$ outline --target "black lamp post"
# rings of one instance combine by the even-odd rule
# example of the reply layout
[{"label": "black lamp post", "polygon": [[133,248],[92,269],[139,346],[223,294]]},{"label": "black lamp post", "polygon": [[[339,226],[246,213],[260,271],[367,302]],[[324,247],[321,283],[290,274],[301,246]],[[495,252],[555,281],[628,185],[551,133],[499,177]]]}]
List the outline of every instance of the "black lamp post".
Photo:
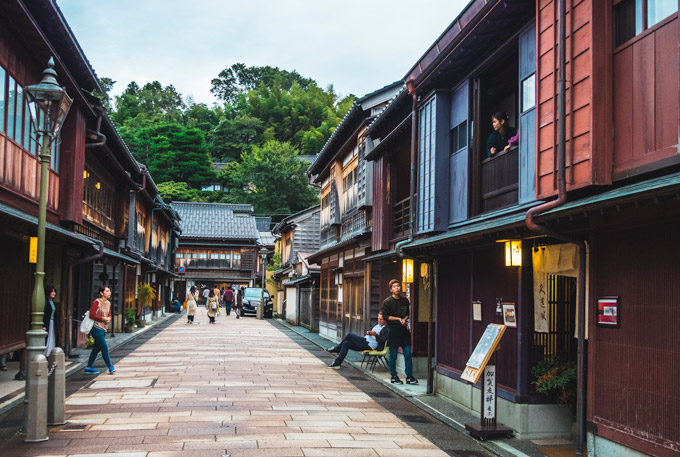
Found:
[{"label": "black lamp post", "polygon": [[32,297],[31,308],[31,329],[27,332],[28,342],[28,362],[30,367],[34,355],[44,353],[46,332],[42,330],[45,301],[44,280],[44,258],[47,196],[50,156],[52,143],[56,140],[73,101],[67,94],[65,89],[58,85],[54,68],[54,61],[51,57],[48,62],[48,66],[43,72],[43,77],[40,83],[26,87],[25,92],[29,99],[31,123],[40,140],[40,186],[38,220],[38,246],[36,262],[35,281]]}]

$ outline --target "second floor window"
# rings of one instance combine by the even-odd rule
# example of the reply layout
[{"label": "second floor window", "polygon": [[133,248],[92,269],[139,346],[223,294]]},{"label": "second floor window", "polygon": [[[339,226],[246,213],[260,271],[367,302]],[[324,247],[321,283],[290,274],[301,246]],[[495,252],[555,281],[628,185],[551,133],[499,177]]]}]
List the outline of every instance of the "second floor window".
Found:
[{"label": "second floor window", "polygon": [[355,208],[357,203],[357,169],[356,167],[349,171],[343,178],[343,213],[346,213],[351,210]]},{"label": "second floor window", "polygon": [[678,2],[669,0],[623,0],[614,7],[615,46],[619,46],[657,24],[678,11]]},{"label": "second floor window", "polygon": [[330,192],[327,192],[321,199],[320,227],[327,226],[330,222]]},{"label": "second floor window", "polygon": [[83,172],[84,178],[83,213],[88,220],[97,224],[110,231],[114,230],[113,212],[115,191],[112,186],[101,179],[103,178],[87,166]]}]

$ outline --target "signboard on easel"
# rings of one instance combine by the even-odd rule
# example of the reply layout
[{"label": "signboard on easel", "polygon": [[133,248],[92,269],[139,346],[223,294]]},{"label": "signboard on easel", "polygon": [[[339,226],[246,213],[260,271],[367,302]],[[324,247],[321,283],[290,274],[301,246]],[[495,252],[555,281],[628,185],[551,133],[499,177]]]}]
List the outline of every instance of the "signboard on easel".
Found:
[{"label": "signboard on easel", "polygon": [[474,384],[478,381],[485,367],[494,351],[496,350],[506,327],[498,324],[489,324],[479,341],[475,349],[469,358],[464,371],[461,376],[461,378]]},{"label": "signboard on easel", "polygon": [[474,384],[482,377],[481,404],[480,424],[466,423],[465,426],[472,436],[483,440],[492,437],[511,436],[513,432],[510,428],[498,423],[496,419],[497,405],[497,372],[495,352],[507,326],[496,324],[489,324],[470,357],[461,378]]}]

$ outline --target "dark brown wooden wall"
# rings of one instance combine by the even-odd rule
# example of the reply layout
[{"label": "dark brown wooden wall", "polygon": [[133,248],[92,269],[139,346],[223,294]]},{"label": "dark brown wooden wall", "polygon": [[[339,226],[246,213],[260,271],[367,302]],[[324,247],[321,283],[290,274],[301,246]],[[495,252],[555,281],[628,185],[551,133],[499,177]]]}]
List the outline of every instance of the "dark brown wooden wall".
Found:
[{"label": "dark brown wooden wall", "polygon": [[623,178],[635,173],[634,169],[677,154],[678,132],[678,86],[679,82],[678,71],[678,17],[677,13],[616,49],[614,55],[614,140],[613,173],[623,173]]},{"label": "dark brown wooden wall", "polygon": [[[678,391],[680,376],[680,242],[680,218],[676,217],[666,222],[639,228],[605,231],[596,234],[594,245],[594,267],[590,271],[594,282],[594,295],[591,299],[590,346],[588,405],[588,419],[598,424],[598,434],[654,455],[676,455],[668,449],[671,445],[680,450],[680,397]],[[596,298],[605,296],[620,296],[620,328],[603,328],[595,325],[596,311]],[[665,446],[656,447],[650,444],[664,442]]]},{"label": "dark brown wooden wall", "polygon": [[373,251],[385,250],[389,248],[389,242],[391,230],[391,210],[392,204],[391,199],[390,160],[382,155],[376,162],[373,168],[373,207],[372,248]]},{"label": "dark brown wooden wall", "polygon": [[29,328],[30,316],[31,289],[33,276],[27,261],[28,243],[14,238],[1,237],[0,242],[0,249],[5,259],[12,260],[0,263],[0,316],[4,316],[0,321],[0,354],[21,349],[26,346],[26,332]]},{"label": "dark brown wooden wall", "polygon": [[62,144],[60,170],[60,175],[62,179],[62,185],[60,191],[61,220],[74,222],[82,225],[83,197],[84,180],[83,173],[85,163],[86,117],[78,106],[74,106],[70,111],[62,130]]},{"label": "dark brown wooden wall", "polygon": [[438,296],[437,323],[438,327],[437,336],[437,363],[447,368],[463,371],[471,351],[470,344],[470,264],[470,252],[461,252],[440,259],[439,263]]}]

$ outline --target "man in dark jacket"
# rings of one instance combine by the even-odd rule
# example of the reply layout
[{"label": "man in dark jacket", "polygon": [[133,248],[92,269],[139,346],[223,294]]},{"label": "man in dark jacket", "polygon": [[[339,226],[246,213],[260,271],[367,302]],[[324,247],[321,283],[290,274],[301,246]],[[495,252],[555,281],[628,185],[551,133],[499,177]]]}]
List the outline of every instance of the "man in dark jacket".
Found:
[{"label": "man in dark jacket", "polygon": [[225,304],[226,314],[228,316],[230,315],[232,307],[234,303],[234,292],[232,288],[228,286],[224,292],[223,293],[222,297]]},{"label": "man in dark jacket", "polygon": [[374,350],[382,350],[388,337],[388,331],[383,318],[382,314],[378,314],[378,323],[372,329],[367,331],[364,337],[351,333],[347,334],[343,339],[340,344],[328,348],[327,351],[338,354],[336,358],[329,366],[331,368],[339,368],[350,349],[355,351]]},{"label": "man in dark jacket", "polygon": [[389,329],[389,335],[387,343],[389,350],[389,355],[388,360],[391,377],[391,383],[398,384],[404,384],[397,375],[396,370],[396,363],[398,348],[402,347],[405,365],[406,384],[417,384],[418,380],[412,376],[411,335],[408,328],[409,310],[410,304],[408,299],[400,295],[401,289],[401,285],[398,280],[392,279],[389,283],[390,291],[392,295],[383,301],[382,308],[382,314],[386,322]]}]

